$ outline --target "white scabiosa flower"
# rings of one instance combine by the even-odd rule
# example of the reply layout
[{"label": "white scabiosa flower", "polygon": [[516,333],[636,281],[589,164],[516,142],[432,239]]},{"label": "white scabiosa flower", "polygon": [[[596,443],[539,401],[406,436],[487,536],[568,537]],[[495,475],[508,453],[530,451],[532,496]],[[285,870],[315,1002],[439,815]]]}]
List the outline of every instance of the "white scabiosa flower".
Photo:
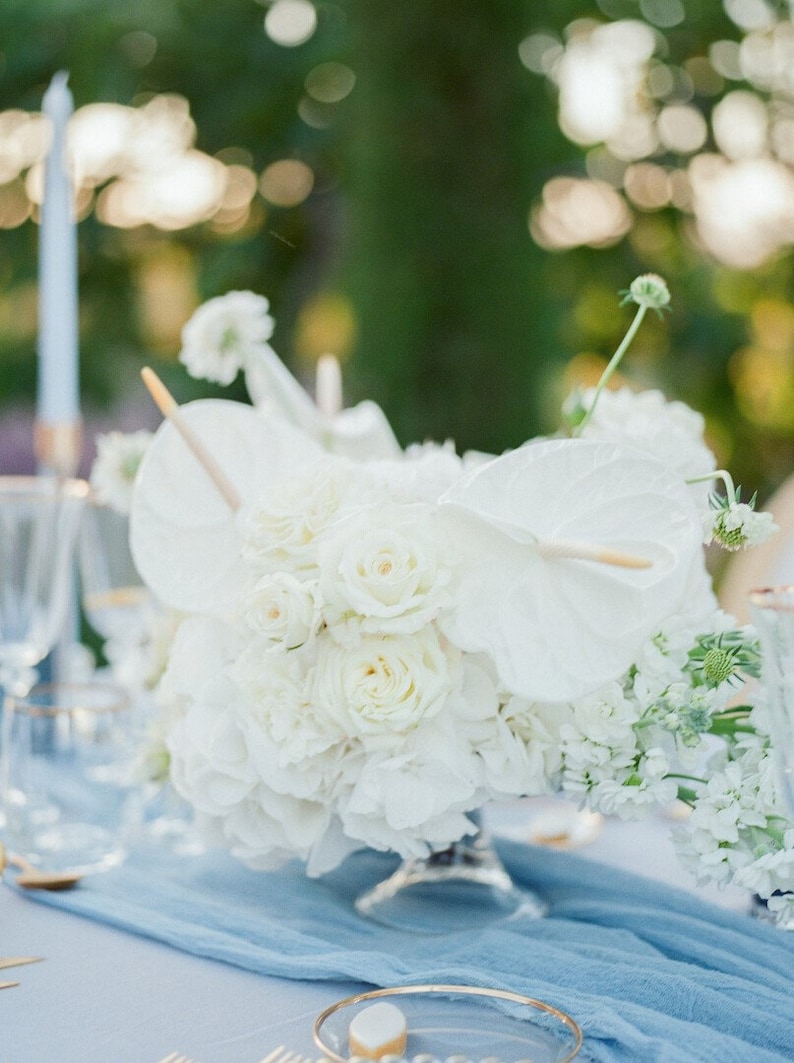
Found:
[{"label": "white scabiosa flower", "polygon": [[180,360],[192,376],[227,385],[233,381],[240,370],[263,350],[271,351],[268,341],[272,335],[275,323],[269,312],[269,300],[250,291],[234,291],[210,300],[199,307],[183,328]]},{"label": "white scabiosa flower", "polygon": [[756,512],[751,504],[738,501],[720,506],[709,513],[705,542],[715,541],[725,549],[733,552],[759,545],[769,539],[779,529],[770,512]]},{"label": "white scabiosa flower", "polygon": [[98,502],[124,515],[130,513],[134,485],[138,467],[153,438],[153,434],[145,429],[127,433],[116,431],[98,435],[96,439],[96,456],[90,471],[90,483]]},{"label": "white scabiosa flower", "polygon": [[660,311],[668,307],[670,302],[670,294],[666,283],[662,277],[653,273],[646,273],[634,279],[624,297],[623,303],[633,302],[640,307]]}]

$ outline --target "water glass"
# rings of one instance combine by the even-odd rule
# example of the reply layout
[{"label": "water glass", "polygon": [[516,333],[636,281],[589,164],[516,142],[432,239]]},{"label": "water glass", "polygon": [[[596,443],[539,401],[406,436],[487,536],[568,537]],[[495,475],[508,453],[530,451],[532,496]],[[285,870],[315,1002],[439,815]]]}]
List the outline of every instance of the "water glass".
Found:
[{"label": "water glass", "polygon": [[72,564],[81,515],[88,490],[86,482],[52,477],[0,476],[0,684],[17,692],[29,686],[35,677],[33,670],[53,648],[62,632],[71,600]]},{"label": "water glass", "polygon": [[134,766],[139,739],[135,710],[125,689],[111,683],[93,681],[78,683],[37,684],[26,694],[6,694],[2,744],[0,751],[0,794],[6,814],[5,840],[8,847],[42,870],[86,873],[108,869],[123,862],[135,825],[137,802]]},{"label": "water glass", "polygon": [[758,631],[762,652],[762,683],[769,715],[769,725],[781,783],[781,794],[794,815],[794,585],[753,590],[750,594],[752,620]]},{"label": "water glass", "polygon": [[129,517],[91,498],[84,512],[78,543],[78,563],[84,612],[91,626],[104,639],[122,639],[141,630],[151,611],[151,595],[137,571],[131,553],[129,539]]}]

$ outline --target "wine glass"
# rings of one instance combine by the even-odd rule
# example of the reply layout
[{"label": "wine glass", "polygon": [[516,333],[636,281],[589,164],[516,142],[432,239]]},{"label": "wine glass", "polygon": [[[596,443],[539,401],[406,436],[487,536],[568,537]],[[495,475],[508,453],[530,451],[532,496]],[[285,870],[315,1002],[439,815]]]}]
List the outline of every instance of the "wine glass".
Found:
[{"label": "wine glass", "polygon": [[46,476],[0,476],[0,685],[9,693],[23,696],[36,680],[36,668],[55,645],[63,628],[70,602],[74,554],[82,513],[89,489],[86,481]]},{"label": "wine glass", "polygon": [[151,595],[137,571],[130,549],[128,515],[100,502],[91,495],[83,517],[78,544],[78,562],[82,592],[82,604],[85,615],[92,627],[103,640],[122,643],[139,633],[147,621],[152,605]]}]

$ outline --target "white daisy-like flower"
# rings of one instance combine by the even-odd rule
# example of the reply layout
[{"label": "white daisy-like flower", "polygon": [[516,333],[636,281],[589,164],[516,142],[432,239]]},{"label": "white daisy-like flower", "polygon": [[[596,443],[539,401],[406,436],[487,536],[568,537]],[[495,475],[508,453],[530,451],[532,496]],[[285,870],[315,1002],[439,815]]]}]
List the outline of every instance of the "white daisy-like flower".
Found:
[{"label": "white daisy-like flower", "polygon": [[233,381],[241,369],[263,352],[271,350],[268,341],[272,335],[275,323],[269,312],[269,302],[267,298],[249,291],[234,291],[210,300],[199,307],[183,328],[180,360],[192,376],[227,385]]},{"label": "white daisy-like flower", "polygon": [[134,484],[139,465],[153,438],[153,434],[145,429],[129,433],[114,431],[98,435],[96,439],[96,455],[90,471],[90,483],[97,501],[124,515],[130,512]]}]

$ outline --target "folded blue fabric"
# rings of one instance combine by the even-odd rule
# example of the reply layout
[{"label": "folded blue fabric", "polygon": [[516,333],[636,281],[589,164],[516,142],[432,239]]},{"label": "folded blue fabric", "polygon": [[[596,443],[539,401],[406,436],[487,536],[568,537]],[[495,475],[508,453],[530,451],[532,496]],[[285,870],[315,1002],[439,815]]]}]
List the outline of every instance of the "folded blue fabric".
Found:
[{"label": "folded blue fabric", "polygon": [[550,915],[541,919],[519,918],[477,930],[422,937],[380,927],[356,915],[352,899],[391,871],[393,858],[371,853],[357,854],[328,877],[309,881],[297,863],[273,873],[251,872],[223,853],[187,858],[153,850],[137,853],[123,867],[85,881],[78,891],[36,894],[38,900],[165,942],[180,949],[258,972],[302,980],[356,980],[380,986],[429,982],[458,983],[511,989],[552,1003],[578,1020],[586,1038],[581,1058],[604,1063],[783,1063],[794,1058],[794,935],[717,907],[691,894],[572,855],[503,841],[496,845],[516,884],[534,889],[550,903]]}]

